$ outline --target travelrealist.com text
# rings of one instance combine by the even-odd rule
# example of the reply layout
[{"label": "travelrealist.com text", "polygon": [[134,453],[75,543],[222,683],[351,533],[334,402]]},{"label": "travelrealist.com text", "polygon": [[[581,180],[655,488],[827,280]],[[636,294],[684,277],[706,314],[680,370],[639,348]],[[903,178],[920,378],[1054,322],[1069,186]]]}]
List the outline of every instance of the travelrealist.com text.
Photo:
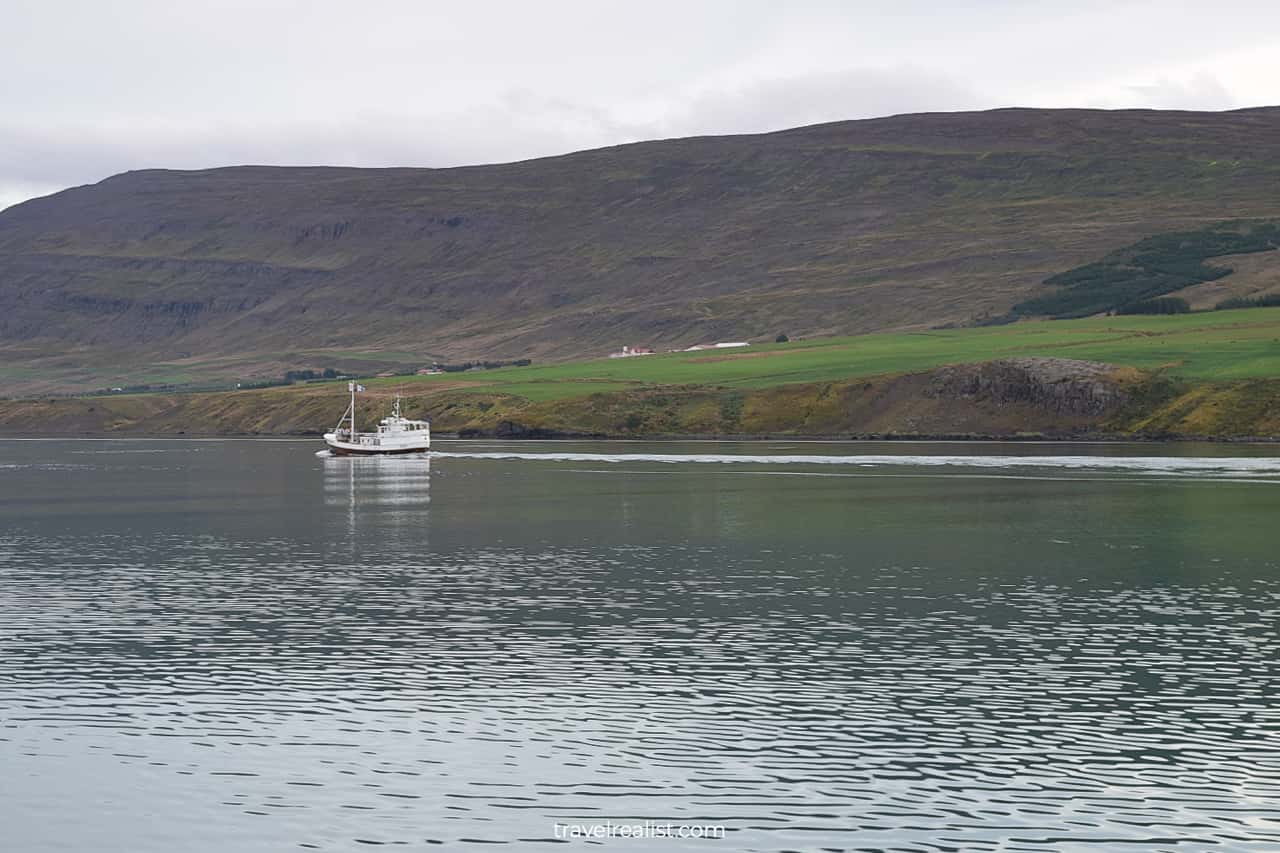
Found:
[{"label": "travelrealist.com text", "polygon": [[725,827],[721,825],[679,824],[650,822],[617,824],[607,821],[602,823],[586,824],[565,824],[557,822],[554,826],[554,834],[556,839],[586,839],[625,838],[648,839],[670,838],[675,839],[703,839],[716,840],[725,838]]}]

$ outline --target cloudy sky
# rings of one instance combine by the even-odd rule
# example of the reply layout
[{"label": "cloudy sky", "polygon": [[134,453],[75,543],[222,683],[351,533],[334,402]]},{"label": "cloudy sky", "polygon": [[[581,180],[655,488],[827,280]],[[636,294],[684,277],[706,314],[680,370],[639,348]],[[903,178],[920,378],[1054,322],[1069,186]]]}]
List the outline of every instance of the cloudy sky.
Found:
[{"label": "cloudy sky", "polygon": [[1015,105],[1219,109],[1280,103],[1280,1],[1074,0],[886,0],[882,2],[779,0],[526,0],[522,2],[398,0],[113,0],[0,0],[0,207],[138,167],[198,168],[241,163],[445,166],[513,160],[647,138],[764,131],[825,121],[931,110],[963,110]]}]

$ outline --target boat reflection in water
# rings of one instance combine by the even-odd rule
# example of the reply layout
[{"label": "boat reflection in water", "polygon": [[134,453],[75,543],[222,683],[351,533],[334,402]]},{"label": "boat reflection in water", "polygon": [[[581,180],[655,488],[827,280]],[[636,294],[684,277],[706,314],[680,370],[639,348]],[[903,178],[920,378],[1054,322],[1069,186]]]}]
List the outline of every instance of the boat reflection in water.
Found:
[{"label": "boat reflection in water", "polygon": [[349,529],[354,532],[358,526],[384,526],[390,528],[424,524],[430,499],[430,457],[426,455],[370,456],[332,456],[322,452],[324,501],[326,508],[346,509]]}]

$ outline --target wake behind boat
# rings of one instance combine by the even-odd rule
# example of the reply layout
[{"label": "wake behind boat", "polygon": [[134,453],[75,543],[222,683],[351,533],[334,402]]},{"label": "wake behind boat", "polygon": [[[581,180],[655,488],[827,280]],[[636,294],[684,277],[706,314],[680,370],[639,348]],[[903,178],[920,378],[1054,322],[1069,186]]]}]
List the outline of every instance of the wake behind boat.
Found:
[{"label": "wake behind boat", "polygon": [[363,391],[364,387],[350,381],[349,388],[351,396],[349,407],[332,432],[325,433],[323,437],[331,452],[336,455],[383,455],[427,452],[430,447],[430,421],[405,419],[401,414],[401,395],[396,396],[390,416],[382,419],[375,432],[359,432],[356,427],[355,414],[355,396],[357,391]]}]

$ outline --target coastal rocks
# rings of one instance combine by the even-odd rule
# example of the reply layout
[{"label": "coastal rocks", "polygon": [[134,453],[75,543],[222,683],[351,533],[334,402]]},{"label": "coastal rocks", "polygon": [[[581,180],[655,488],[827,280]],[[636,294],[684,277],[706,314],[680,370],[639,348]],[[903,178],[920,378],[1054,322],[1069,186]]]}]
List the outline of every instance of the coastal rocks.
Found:
[{"label": "coastal rocks", "polygon": [[1104,363],[1064,358],[1026,357],[997,360],[983,363],[948,366],[934,371],[923,393],[928,398],[991,402],[999,404],[1029,404],[1060,415],[1096,417],[1113,411],[1128,400],[1129,396],[1123,385],[1116,380],[1118,367]]}]

